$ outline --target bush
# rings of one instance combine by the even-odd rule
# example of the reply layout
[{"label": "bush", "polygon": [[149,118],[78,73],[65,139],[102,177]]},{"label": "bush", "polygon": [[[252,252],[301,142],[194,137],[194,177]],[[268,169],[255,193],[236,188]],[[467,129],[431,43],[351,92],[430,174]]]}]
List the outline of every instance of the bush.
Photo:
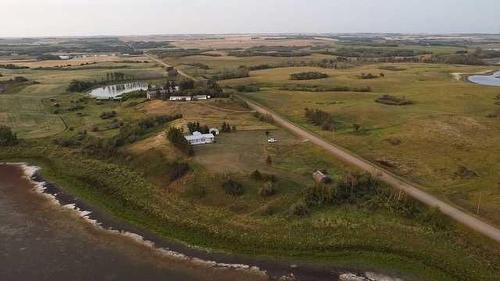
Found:
[{"label": "bush", "polygon": [[255,180],[259,181],[263,179],[263,175],[262,174],[259,170],[255,170],[255,171],[251,173],[250,177]]},{"label": "bush", "polygon": [[27,69],[30,67],[24,66],[20,66],[13,64],[0,64],[0,68],[9,69]]},{"label": "bush", "polygon": [[421,213],[418,218],[421,222],[428,224],[432,227],[436,229],[441,230],[448,228],[449,224],[449,219],[443,215],[439,208],[428,208]]},{"label": "bush", "polygon": [[19,143],[16,135],[14,132],[13,133],[10,127],[4,126],[0,126],[0,146],[13,146]]},{"label": "bush", "polygon": [[213,75],[213,79],[218,80],[224,80],[231,79],[244,78],[249,77],[249,70],[246,66],[241,66],[235,69],[226,69],[221,72],[218,73]]},{"label": "bush", "polygon": [[222,185],[225,192],[225,193],[234,196],[240,196],[244,194],[244,190],[243,185],[231,179],[230,179],[226,181]]},{"label": "bush", "polygon": [[112,111],[108,112],[104,112],[100,114],[100,118],[106,120],[106,119],[110,119],[116,117],[117,114],[116,111]]},{"label": "bush", "polygon": [[268,174],[262,173],[258,170],[255,170],[255,171],[251,173],[250,177],[255,180],[258,181],[263,181],[270,182],[274,183],[278,181],[278,180],[276,176],[272,174]]},{"label": "bush", "polygon": [[301,217],[307,216],[309,213],[310,212],[309,209],[305,203],[301,201],[299,201],[291,206],[289,210],[290,215]]},{"label": "bush", "polygon": [[229,123],[223,122],[223,124],[222,124],[220,132],[225,133],[230,133],[236,131],[236,127],[235,126],[231,126]]},{"label": "bush", "polygon": [[272,196],[275,194],[276,194],[276,190],[275,190],[273,182],[270,181],[265,183],[264,184],[259,190],[259,195],[263,197],[267,197]]},{"label": "bush", "polygon": [[254,115],[257,118],[261,121],[263,122],[272,123],[270,124],[274,123],[274,119],[271,114],[262,114],[258,112],[255,112]]},{"label": "bush", "polygon": [[380,103],[388,105],[409,105],[414,103],[412,101],[407,99],[404,97],[399,97],[388,95],[383,95],[383,96],[376,99],[375,101],[378,103]]},{"label": "bush", "polygon": [[361,73],[360,78],[361,79],[374,79],[378,78],[383,76],[382,75],[380,76],[375,75],[371,73]]},{"label": "bush", "polygon": [[189,165],[190,164],[177,162],[175,163],[174,163],[172,168],[169,173],[169,177],[171,181],[174,181],[179,179],[185,176],[191,169]]},{"label": "bush", "polygon": [[300,73],[295,73],[290,75],[291,80],[307,80],[320,79],[327,78],[328,76],[327,74],[318,72],[304,72]]},{"label": "bush", "polygon": [[27,82],[30,80],[22,76],[17,76],[15,77],[14,78],[14,82],[20,83]]},{"label": "bush", "polygon": [[89,90],[97,84],[93,82],[92,82],[76,80],[72,80],[70,83],[70,84],[67,89],[67,91],[72,92],[84,92]]},{"label": "bush", "polygon": [[260,87],[257,85],[240,85],[235,87],[238,92],[256,92],[260,91]]},{"label": "bush", "polygon": [[331,114],[327,112],[317,109],[312,109],[306,108],[305,111],[305,116],[308,120],[311,123],[316,126],[320,126],[322,130],[332,131],[336,130],[340,123],[341,122],[336,122]]},{"label": "bush", "polygon": [[305,190],[304,199],[305,203],[309,206],[321,206],[326,204],[330,204],[334,202],[335,196],[334,190],[330,187],[322,184],[318,184],[310,187]]}]

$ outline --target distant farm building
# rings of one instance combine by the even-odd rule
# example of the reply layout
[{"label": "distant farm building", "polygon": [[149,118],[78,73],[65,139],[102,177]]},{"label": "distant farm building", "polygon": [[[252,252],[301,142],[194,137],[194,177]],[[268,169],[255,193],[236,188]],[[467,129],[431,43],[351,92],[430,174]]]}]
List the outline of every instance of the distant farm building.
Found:
[{"label": "distant farm building", "polygon": [[321,184],[326,184],[331,183],[332,180],[330,176],[329,176],[323,172],[318,170],[319,171],[314,172],[313,175],[313,179],[314,179],[316,183]]},{"label": "distant farm building", "polygon": [[207,134],[203,134],[197,131],[196,131],[191,135],[185,136],[185,139],[192,145],[197,145],[214,143],[215,142],[215,138],[214,134],[211,133]]},{"label": "distant farm building", "polygon": [[192,99],[192,97],[190,96],[172,96],[168,99],[171,101],[191,101]]},{"label": "distant farm building", "polygon": [[211,97],[207,95],[197,95],[195,96],[170,96],[169,100],[172,101],[189,101],[206,100],[211,98]]}]

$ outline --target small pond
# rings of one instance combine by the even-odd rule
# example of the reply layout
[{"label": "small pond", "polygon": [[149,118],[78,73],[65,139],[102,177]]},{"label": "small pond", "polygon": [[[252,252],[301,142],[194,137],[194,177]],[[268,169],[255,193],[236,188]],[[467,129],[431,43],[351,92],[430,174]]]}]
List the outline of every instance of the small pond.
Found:
[{"label": "small pond", "polygon": [[109,85],[94,89],[88,94],[91,96],[100,99],[119,99],[121,95],[131,92],[142,90],[147,90],[148,84],[144,82],[131,82],[119,84]]},{"label": "small pond", "polygon": [[499,86],[500,88],[500,71],[498,71],[490,75],[473,75],[468,77],[467,79],[471,82],[477,84],[489,86]]}]

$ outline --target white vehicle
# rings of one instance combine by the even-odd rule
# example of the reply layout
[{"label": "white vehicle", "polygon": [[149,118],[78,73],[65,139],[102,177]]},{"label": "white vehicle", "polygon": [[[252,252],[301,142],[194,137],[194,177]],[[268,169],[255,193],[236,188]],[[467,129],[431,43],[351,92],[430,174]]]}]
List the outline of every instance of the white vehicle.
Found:
[{"label": "white vehicle", "polygon": [[268,141],[268,143],[275,143],[278,141],[274,138],[269,138]]}]

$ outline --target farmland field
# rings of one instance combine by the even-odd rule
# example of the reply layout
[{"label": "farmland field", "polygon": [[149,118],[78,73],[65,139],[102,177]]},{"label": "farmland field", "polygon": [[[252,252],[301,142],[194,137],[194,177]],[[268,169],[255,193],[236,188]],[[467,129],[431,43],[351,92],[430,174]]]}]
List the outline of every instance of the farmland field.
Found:
[{"label": "farmland field", "polygon": [[[189,38],[173,35],[144,37],[142,41],[134,37],[94,39],[81,45],[93,47],[103,39],[106,44],[96,46],[107,50],[109,43],[121,50],[141,53],[136,56],[104,56],[94,64],[66,61],[45,61],[25,55],[0,62],[6,64],[26,65],[32,68],[2,67],[0,80],[10,87],[0,95],[0,125],[7,125],[19,138],[19,143],[0,149],[0,161],[26,161],[40,166],[44,177],[94,207],[169,240],[227,255],[248,256],[294,264],[322,265],[357,271],[372,270],[409,280],[497,280],[499,263],[498,244],[450,220],[435,209],[430,209],[327,153],[312,143],[283,129],[269,116],[255,112],[237,97],[242,95],[258,102],[328,141],[342,146],[424,187],[440,198],[474,213],[480,199],[479,216],[497,224],[500,202],[500,135],[498,89],[469,84],[453,73],[476,73],[494,70],[493,66],[471,66],[431,63],[386,63],[356,58],[340,58],[332,53],[335,48],[358,48],[336,38],[231,36],[222,39],[211,36]],[[127,77],[124,81],[144,80],[152,91],[172,82],[180,87],[174,94],[184,95],[213,94],[212,99],[187,102],[170,101],[169,96],[148,100],[144,91],[134,92],[120,100],[96,100],[85,94],[93,87],[117,83],[116,77]],[[192,146],[185,142],[184,135],[209,128],[221,129],[213,144]],[[462,49],[454,46],[431,47],[408,45],[396,48],[396,53],[409,51],[448,54]],[[305,108],[322,111],[330,123],[314,125],[305,116]],[[149,59],[154,56],[194,77],[193,81]],[[316,183],[312,174],[320,170],[328,180]],[[228,79],[219,73],[236,72],[243,78]],[[152,48],[133,49],[134,43]],[[392,54],[394,47],[381,50]],[[72,66],[55,67],[67,62]]]},{"label": "farmland field", "polygon": [[[371,65],[347,70],[327,70],[315,68],[283,68],[253,72],[251,77],[226,81],[227,85],[248,84],[258,84],[265,88],[262,92],[246,95],[333,142],[341,145],[374,162],[379,161],[392,166],[386,167],[469,210],[475,210],[481,196],[481,214],[499,224],[497,213],[500,205],[498,153],[500,149],[500,127],[496,117],[500,112],[500,107],[494,103],[499,92],[498,88],[481,86],[454,80],[451,74],[457,72],[474,73],[492,69],[487,67],[468,67],[437,65],[396,65],[403,70],[386,72],[387,65]],[[304,115],[304,108],[321,109],[332,113],[341,124],[335,132],[324,131],[308,123]],[[290,74],[307,71],[322,71],[330,76],[326,79],[296,82],[289,79]],[[326,90],[319,92],[304,92],[303,88],[318,87],[347,86],[360,88],[370,87],[372,92],[333,92]],[[375,103],[376,99],[385,94],[405,97],[414,103],[404,106],[394,106]],[[362,73],[377,73],[384,72],[384,77],[366,81],[357,77]],[[466,176],[459,174],[463,167],[474,172],[474,176]],[[354,133],[353,124],[359,124],[362,129]],[[391,144],[391,140],[396,140],[397,144]],[[300,90],[287,90],[295,87]]]}]

